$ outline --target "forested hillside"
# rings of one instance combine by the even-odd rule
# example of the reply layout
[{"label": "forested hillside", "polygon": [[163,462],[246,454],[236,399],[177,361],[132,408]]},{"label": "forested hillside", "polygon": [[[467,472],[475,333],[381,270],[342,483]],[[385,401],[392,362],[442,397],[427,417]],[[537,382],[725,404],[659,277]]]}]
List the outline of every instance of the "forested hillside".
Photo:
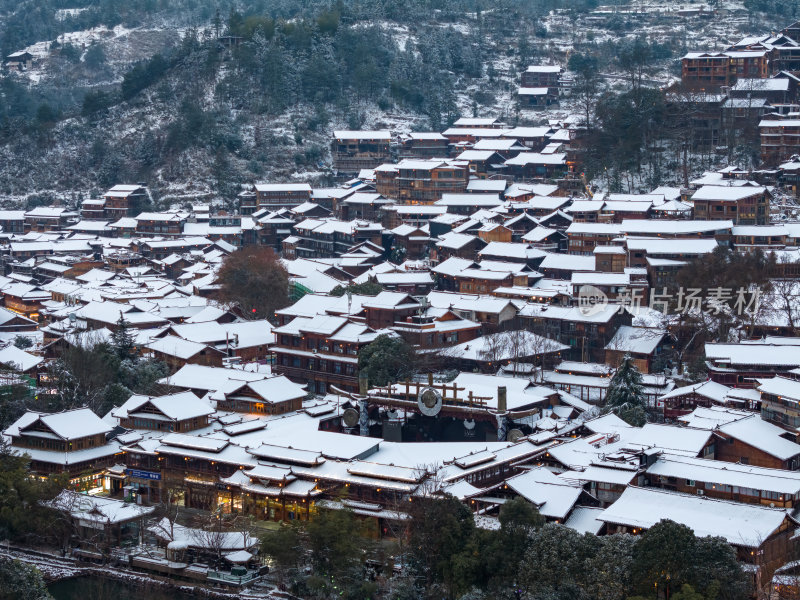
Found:
[{"label": "forested hillside", "polygon": [[[500,0],[489,3],[478,0],[376,0],[337,2],[286,0],[219,3],[203,0],[28,0],[21,2],[1,1],[0,6],[0,46],[5,54],[27,49],[37,57],[35,67],[26,73],[4,73],[0,78],[0,192],[6,205],[49,202],[55,194],[78,200],[117,182],[145,182],[164,201],[193,197],[233,199],[244,181],[300,178],[325,183],[330,177],[328,145],[333,128],[390,128],[396,130],[441,130],[459,116],[492,115],[512,124],[535,124],[529,115],[520,115],[514,99],[520,71],[533,62],[565,63],[575,54],[593,57],[588,67],[594,73],[622,69],[619,84],[629,89],[621,57],[634,57],[629,73],[641,81],[647,67],[669,77],[674,58],[691,44],[685,32],[666,27],[642,38],[630,20],[613,18],[600,31],[578,26],[579,19],[597,4],[594,0]],[[618,122],[631,98],[607,102],[598,119],[637,131],[638,138],[652,139],[652,122],[662,117],[651,106],[634,124]],[[641,164],[642,144],[624,152],[625,167]],[[599,155],[595,170],[603,173],[607,151]],[[619,131],[612,130],[604,141],[619,144]]]},{"label": "forested hillside", "polygon": [[[227,9],[208,2],[188,1],[91,3],[45,2],[5,3],[1,43],[5,53],[44,40],[55,39],[43,61],[54,62],[37,85],[16,74],[2,78],[3,107],[0,116],[0,151],[7,166],[0,174],[0,193],[18,195],[46,189],[102,187],[118,181],[147,181],[157,189],[167,183],[206,178],[217,192],[231,196],[238,181],[265,176],[267,167],[283,176],[323,164],[331,122],[350,127],[373,125],[381,112],[400,111],[424,128],[445,126],[458,113],[454,90],[482,77],[487,54],[498,53],[497,38],[535,22],[537,11],[521,1],[484,14],[474,3],[371,2],[325,5],[321,3],[259,2]],[[101,26],[110,32],[148,30],[150,55],[134,61],[120,53],[117,37],[74,43],[61,34]],[[237,36],[235,42],[223,43],[220,36]],[[168,35],[155,35],[161,27]]]}]

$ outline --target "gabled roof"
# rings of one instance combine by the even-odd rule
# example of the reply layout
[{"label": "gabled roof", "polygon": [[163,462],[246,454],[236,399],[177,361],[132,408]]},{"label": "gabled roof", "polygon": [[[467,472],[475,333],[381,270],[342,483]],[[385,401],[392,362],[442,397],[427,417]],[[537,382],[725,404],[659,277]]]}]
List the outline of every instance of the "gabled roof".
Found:
[{"label": "gabled roof", "polygon": [[721,404],[725,403],[727,394],[731,390],[726,386],[709,380],[707,381],[677,388],[662,396],[661,400],[679,397],[694,394],[710,399]]},{"label": "gabled roof", "polygon": [[541,514],[546,517],[556,519],[564,519],[570,512],[582,493],[582,488],[578,485],[572,484],[558,477],[543,467],[538,467],[507,479],[505,484],[515,492],[536,506]]},{"label": "gabled roof", "polygon": [[299,191],[311,193],[312,189],[309,183],[275,183],[271,184],[265,183],[257,183],[253,185],[258,192],[289,191]]},{"label": "gabled roof", "polygon": [[195,356],[206,350],[210,352],[216,351],[205,344],[191,341],[175,336],[165,336],[167,337],[157,339],[149,343],[145,347],[156,352],[186,360]]},{"label": "gabled roof", "polygon": [[761,392],[793,400],[800,403],[800,381],[777,376],[776,377],[764,379],[758,379],[759,386],[756,388]]},{"label": "gabled roof", "polygon": [[58,413],[47,414],[28,411],[4,431],[5,435],[12,436],[23,435],[37,423],[41,423],[47,429],[60,439],[67,441],[93,435],[104,434],[109,432],[113,429],[88,408],[81,408]]},{"label": "gabled roof", "polygon": [[666,331],[649,328],[634,327],[623,325],[617,331],[612,339],[606,346],[606,350],[611,350],[638,354],[651,355],[656,349],[666,335]]},{"label": "gabled roof", "polygon": [[704,185],[693,194],[691,199],[694,201],[700,200],[721,201],[735,201],[757,195],[763,194],[767,189],[760,186],[736,186],[714,185]]},{"label": "gabled roof", "polygon": [[800,445],[782,437],[786,431],[761,419],[760,415],[754,414],[749,417],[737,420],[719,427],[720,432],[784,461],[800,455]]},{"label": "gabled roof", "polygon": [[13,345],[10,345],[0,351],[0,363],[14,365],[20,371],[24,372],[34,368],[43,362],[43,357],[33,355]]},{"label": "gabled roof", "polygon": [[240,388],[246,383],[259,380],[265,378],[264,374],[238,369],[187,364],[172,375],[161,379],[158,383],[179,388],[212,391],[218,391],[224,393],[228,393]]},{"label": "gabled roof", "polygon": [[302,386],[291,381],[284,376],[265,378],[247,383],[246,386],[268,403],[275,403],[304,398],[308,394]]},{"label": "gabled roof", "polygon": [[174,421],[179,421],[213,414],[214,410],[207,402],[189,391],[157,397],[141,395],[133,395],[121,406],[112,411],[112,416],[119,418],[127,418],[132,416],[148,404],[152,406],[165,417]]},{"label": "gabled roof", "polygon": [[602,513],[599,518],[604,522],[638,528],[648,529],[662,520],[668,519],[687,526],[699,537],[712,536],[725,538],[732,545],[753,548],[760,547],[782,524],[787,517],[786,510],[727,501],[651,488],[640,488],[630,486],[624,491],[621,497]]}]

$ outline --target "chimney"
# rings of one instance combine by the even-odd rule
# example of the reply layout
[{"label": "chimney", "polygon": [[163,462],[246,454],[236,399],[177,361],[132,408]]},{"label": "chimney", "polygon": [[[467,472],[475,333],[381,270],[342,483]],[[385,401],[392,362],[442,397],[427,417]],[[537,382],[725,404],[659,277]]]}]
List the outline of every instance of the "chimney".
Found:
[{"label": "chimney", "polygon": [[507,390],[505,386],[498,386],[498,412],[507,412]]}]

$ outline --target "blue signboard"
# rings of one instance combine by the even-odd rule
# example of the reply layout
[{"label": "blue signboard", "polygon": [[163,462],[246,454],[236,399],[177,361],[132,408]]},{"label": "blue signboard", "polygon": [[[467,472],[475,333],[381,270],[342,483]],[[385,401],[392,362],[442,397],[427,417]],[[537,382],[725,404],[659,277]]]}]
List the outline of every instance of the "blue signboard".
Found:
[{"label": "blue signboard", "polygon": [[161,474],[156,472],[151,472],[133,469],[126,469],[126,474],[131,477],[154,480],[161,480]]}]

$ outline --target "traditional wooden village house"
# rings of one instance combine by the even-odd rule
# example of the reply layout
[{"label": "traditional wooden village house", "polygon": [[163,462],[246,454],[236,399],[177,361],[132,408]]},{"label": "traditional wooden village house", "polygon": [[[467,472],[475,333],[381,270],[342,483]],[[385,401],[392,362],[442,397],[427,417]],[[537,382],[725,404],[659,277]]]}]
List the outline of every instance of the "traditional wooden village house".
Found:
[{"label": "traditional wooden village house", "polygon": [[104,219],[112,221],[128,217],[133,217],[142,212],[142,207],[149,202],[149,196],[145,187],[140,185],[119,184],[114,186],[105,193],[103,197],[105,201],[104,210]]},{"label": "traditional wooden village house", "polygon": [[209,423],[209,416],[213,414],[214,410],[209,403],[190,392],[186,391],[179,393],[156,397],[134,394],[121,406],[112,410],[112,416],[119,419],[119,424],[126,429],[184,433],[205,428]]},{"label": "traditional wooden village house", "polygon": [[449,156],[448,139],[439,132],[411,132],[406,135],[401,137],[400,159],[412,158],[417,159],[442,158]]},{"label": "traditional wooden village house", "polygon": [[80,408],[59,413],[47,414],[28,411],[2,433],[11,439],[10,448],[20,453],[28,454],[31,458],[31,471],[44,476],[57,473],[68,473],[70,480],[70,485],[73,489],[81,491],[103,487],[103,472],[105,467],[115,464],[121,457],[120,445],[113,441],[107,441],[107,436],[113,428],[103,421],[88,408]]},{"label": "traditional wooden village house", "polygon": [[793,118],[779,119],[772,117],[760,121],[759,126],[761,145],[761,161],[768,165],[776,165],[781,162],[789,159],[800,152],[800,119]]},{"label": "traditional wooden village house", "polygon": [[292,208],[311,201],[312,189],[310,185],[306,183],[257,183],[253,185],[256,195],[256,201],[258,209],[267,209],[273,211],[285,208]]},{"label": "traditional wooden village house", "polygon": [[372,169],[387,161],[390,157],[390,146],[392,142],[392,137],[389,131],[345,131],[334,131],[332,145],[332,151],[334,168],[341,173],[357,174],[361,169]]},{"label": "traditional wooden village house", "polygon": [[145,351],[150,352],[155,359],[165,363],[172,373],[187,364],[197,364],[207,366],[223,366],[223,361],[227,356],[225,352],[204,344],[183,339],[176,336],[169,335],[150,342],[145,347]]},{"label": "traditional wooden village house", "polygon": [[34,57],[30,52],[22,50],[12,53],[6,56],[3,62],[4,66],[7,70],[20,71],[28,71],[34,63]]},{"label": "traditional wooden village house", "polygon": [[322,394],[328,393],[332,385],[347,391],[358,391],[357,375],[358,351],[387,331],[375,330],[362,323],[355,322],[343,317],[317,316],[312,318],[297,317],[286,325],[274,329],[276,344],[273,349],[276,356],[275,371],[298,383],[308,384],[309,391]]},{"label": "traditional wooden village house", "polygon": [[766,225],[769,219],[770,209],[770,194],[764,187],[756,186],[703,186],[692,195],[695,219],[700,220],[731,220],[737,225]]}]

